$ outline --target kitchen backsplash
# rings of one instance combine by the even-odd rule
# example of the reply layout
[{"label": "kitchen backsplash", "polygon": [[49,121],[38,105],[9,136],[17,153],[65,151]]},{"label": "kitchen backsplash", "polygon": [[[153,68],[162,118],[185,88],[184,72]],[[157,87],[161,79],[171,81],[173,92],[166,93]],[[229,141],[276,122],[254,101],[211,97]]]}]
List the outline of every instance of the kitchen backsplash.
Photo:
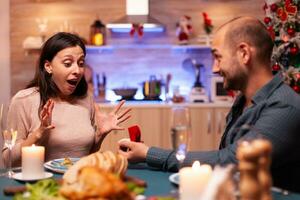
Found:
[{"label": "kitchen backsplash", "polygon": [[[172,92],[174,88],[179,87],[181,93],[187,96],[195,82],[195,70],[192,65],[187,66],[184,68],[183,64],[186,59],[195,59],[198,65],[202,63],[203,67],[201,70],[201,81],[209,92],[209,77],[211,73],[211,51],[209,47],[193,46],[152,45],[122,45],[120,46],[114,46],[110,49],[104,50],[98,54],[95,48],[88,49],[87,62],[93,70],[95,79],[96,74],[105,74],[107,78],[107,87],[106,98],[109,100],[116,100],[117,98],[111,90],[114,88],[125,88],[134,87],[139,89],[135,97],[139,99],[143,98],[142,90],[143,82],[149,80],[150,76],[153,75],[164,83],[166,80],[167,74],[171,74],[172,78],[170,84],[170,92]],[[165,100],[164,90],[163,86],[162,91],[161,99]],[[97,96],[97,89],[95,89],[95,93]]]}]

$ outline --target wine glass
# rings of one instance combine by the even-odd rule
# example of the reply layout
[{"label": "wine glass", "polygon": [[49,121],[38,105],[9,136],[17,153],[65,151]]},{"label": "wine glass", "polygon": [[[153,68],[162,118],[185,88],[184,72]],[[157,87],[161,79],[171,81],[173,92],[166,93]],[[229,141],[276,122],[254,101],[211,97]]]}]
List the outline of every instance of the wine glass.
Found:
[{"label": "wine glass", "polygon": [[173,148],[176,152],[176,157],[178,161],[182,164],[186,156],[187,151],[188,149],[191,132],[190,118],[189,109],[185,107],[181,106],[176,106],[171,109],[171,136],[172,146]]},{"label": "wine glass", "polygon": [[8,177],[8,178],[12,178],[12,177],[14,173],[12,170],[11,157],[11,153],[12,149],[15,144],[17,137],[17,131],[12,129],[13,128],[8,128],[7,123],[7,114],[8,108],[2,104],[1,103],[0,112],[0,117],[1,125],[0,130],[1,128],[2,137],[4,144],[4,148],[7,148],[8,150],[8,158],[6,163],[5,163],[8,170],[7,171],[4,175]]}]

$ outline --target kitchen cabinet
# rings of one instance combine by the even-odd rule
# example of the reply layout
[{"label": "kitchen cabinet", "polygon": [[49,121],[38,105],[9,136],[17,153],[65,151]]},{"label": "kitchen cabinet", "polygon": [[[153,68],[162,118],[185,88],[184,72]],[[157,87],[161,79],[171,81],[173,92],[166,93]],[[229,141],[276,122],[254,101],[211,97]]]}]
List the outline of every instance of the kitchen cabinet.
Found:
[{"label": "kitchen cabinet", "polygon": [[[110,150],[117,151],[117,141],[123,138],[129,138],[127,127],[134,125],[138,125],[140,127],[142,135],[142,139],[147,145],[164,147],[162,138],[163,132],[165,135],[165,124],[168,119],[168,115],[167,108],[161,107],[137,106],[139,107],[131,106],[124,106],[127,107],[131,107],[132,109],[131,113],[131,117],[128,121],[124,122],[121,126],[127,129],[119,131],[112,131],[103,142],[101,149],[106,150]],[[107,106],[100,109],[104,112],[109,112],[113,109],[111,106]]]},{"label": "kitchen cabinet", "polygon": [[192,137],[190,145],[190,151],[201,150],[213,150],[218,149],[219,144],[226,125],[226,116],[229,111],[230,107],[209,107],[207,108],[203,107],[198,108],[190,108],[192,124]]},{"label": "kitchen cabinet", "polygon": [[190,108],[191,118],[191,124],[192,136],[190,142],[190,148],[188,148],[192,151],[197,150],[210,150],[214,148],[215,147],[216,139],[216,135],[214,132],[214,109],[211,107],[206,108],[204,107],[193,107],[195,108]]},{"label": "kitchen cabinet", "polygon": [[[124,106],[132,108],[130,119],[121,125],[127,129],[120,131],[112,131],[103,142],[101,149],[104,150],[110,150],[117,151],[117,141],[123,138],[129,138],[128,134],[127,127],[134,125],[139,125],[142,133],[142,139],[148,146],[156,146],[166,148],[172,148],[170,134],[170,111],[172,107],[179,104],[166,104],[162,103],[152,104],[142,104],[132,104]],[[183,105],[189,108],[191,117],[191,132],[190,149],[191,151],[200,150],[210,150],[217,149],[225,126],[225,118],[230,108],[230,104],[218,105],[211,103],[207,103],[205,104],[185,104]],[[113,109],[113,105],[107,104],[100,104],[100,107],[103,112],[109,112]]]},{"label": "kitchen cabinet", "polygon": [[225,131],[226,121],[226,117],[229,111],[230,111],[230,107],[228,108],[220,107],[222,108],[215,108],[214,111],[215,118],[214,123],[215,121],[214,128],[214,135],[215,133],[217,140],[217,144],[213,147],[218,148],[219,146],[219,144],[224,131]]}]

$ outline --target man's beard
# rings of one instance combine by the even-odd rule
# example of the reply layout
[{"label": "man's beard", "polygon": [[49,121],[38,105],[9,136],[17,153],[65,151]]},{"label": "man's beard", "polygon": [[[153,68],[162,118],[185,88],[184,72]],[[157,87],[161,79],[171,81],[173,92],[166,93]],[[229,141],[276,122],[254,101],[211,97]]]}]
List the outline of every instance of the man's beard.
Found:
[{"label": "man's beard", "polygon": [[225,74],[224,79],[224,83],[223,85],[224,89],[229,90],[242,90],[244,89],[248,79],[248,77],[245,71],[239,70],[241,71],[237,72],[233,75],[229,76],[224,73]]}]

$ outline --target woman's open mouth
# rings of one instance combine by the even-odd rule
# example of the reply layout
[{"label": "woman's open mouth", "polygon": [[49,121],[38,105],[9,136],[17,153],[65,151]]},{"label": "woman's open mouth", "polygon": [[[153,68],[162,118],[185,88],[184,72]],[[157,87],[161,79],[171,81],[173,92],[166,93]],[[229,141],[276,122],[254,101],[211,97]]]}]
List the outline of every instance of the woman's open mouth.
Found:
[{"label": "woman's open mouth", "polygon": [[75,89],[78,83],[78,79],[69,79],[71,80],[67,80],[67,82],[69,85],[69,86],[72,90]]},{"label": "woman's open mouth", "polygon": [[75,86],[77,85],[78,80],[67,80],[67,81],[70,85]]}]

